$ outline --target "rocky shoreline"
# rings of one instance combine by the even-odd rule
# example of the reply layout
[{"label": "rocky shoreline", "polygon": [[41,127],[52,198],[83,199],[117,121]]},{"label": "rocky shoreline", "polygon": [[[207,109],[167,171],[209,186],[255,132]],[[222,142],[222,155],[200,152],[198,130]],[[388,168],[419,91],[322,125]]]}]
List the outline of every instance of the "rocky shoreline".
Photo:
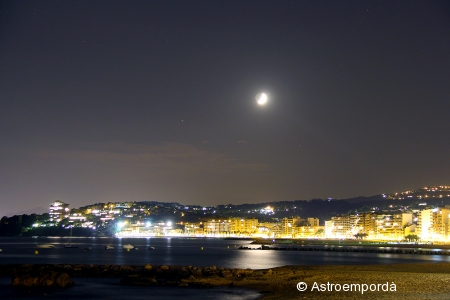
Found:
[{"label": "rocky shoreline", "polygon": [[[76,285],[77,277],[107,278],[117,278],[117,285],[150,286],[204,287],[231,286],[251,288],[261,291],[261,299],[357,299],[363,296],[367,299],[397,299],[401,298],[416,299],[450,299],[450,263],[423,263],[417,264],[349,266],[289,266],[258,270],[246,269],[230,269],[213,266],[207,267],[152,265],[131,266],[127,265],[72,265],[68,264],[60,265],[0,265],[0,276],[11,276],[13,286],[21,288],[40,287],[68,287]],[[336,286],[342,288],[352,284],[364,290],[364,285],[389,285],[389,290],[366,291],[362,296],[361,290],[337,291]],[[297,289],[298,282],[303,282],[309,287],[302,292]],[[330,283],[335,285],[334,290],[329,288]],[[325,290],[318,288],[322,284]]]},{"label": "rocky shoreline", "polygon": [[220,279],[229,280],[241,280],[247,277],[262,276],[266,274],[271,274],[272,270],[233,269],[219,268],[215,266],[206,267],[151,265],[148,264],[140,266],[124,265],[104,265],[56,264],[52,265],[46,264],[26,264],[22,265],[0,265],[0,275],[5,276],[11,276],[12,280],[12,285],[18,287],[49,287],[53,286],[58,287],[69,287],[74,284],[70,278],[75,277],[85,277],[120,278],[117,284],[126,285],[151,286],[186,286],[190,285],[203,286],[212,286],[223,285]]}]

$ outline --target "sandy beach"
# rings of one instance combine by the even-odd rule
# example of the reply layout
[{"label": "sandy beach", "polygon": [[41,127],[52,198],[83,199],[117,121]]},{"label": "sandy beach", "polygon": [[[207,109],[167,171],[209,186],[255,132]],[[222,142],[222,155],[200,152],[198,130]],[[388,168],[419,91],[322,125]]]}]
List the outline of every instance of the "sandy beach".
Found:
[{"label": "sandy beach", "polygon": [[[270,275],[264,275],[260,278],[254,277],[245,278],[245,280],[233,282],[237,285],[243,285],[265,291],[261,298],[266,300],[271,299],[450,299],[450,265],[443,263],[439,264],[415,264],[393,265],[345,266],[293,266],[274,268]],[[299,282],[307,283],[306,291],[300,292],[296,287]],[[348,291],[344,291],[346,286]],[[375,291],[370,291],[371,287]]]}]

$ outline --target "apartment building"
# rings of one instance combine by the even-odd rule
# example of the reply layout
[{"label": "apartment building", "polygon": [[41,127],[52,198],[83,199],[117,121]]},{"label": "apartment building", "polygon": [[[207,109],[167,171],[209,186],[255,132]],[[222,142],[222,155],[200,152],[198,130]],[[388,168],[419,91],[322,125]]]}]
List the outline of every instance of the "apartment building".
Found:
[{"label": "apartment building", "polygon": [[406,227],[412,224],[412,213],[383,214],[369,213],[358,213],[360,214],[342,215],[332,217],[331,222],[326,221],[325,231],[325,235],[329,237],[344,238],[352,237],[359,233],[361,234],[365,234],[370,238],[377,238],[381,239],[385,238],[390,239],[401,239],[404,235]]},{"label": "apartment building", "polygon": [[230,219],[230,230],[232,233],[251,234],[256,233],[258,229],[258,220],[254,218],[248,219],[244,219],[232,218],[234,219]]},{"label": "apartment building", "polygon": [[63,202],[59,200],[56,201],[50,204],[49,209],[50,218],[50,222],[59,222],[63,219],[69,217],[69,204]]},{"label": "apartment building", "polygon": [[448,239],[449,233],[449,223],[450,207],[445,207],[437,208],[423,210],[419,212],[418,217],[418,225],[416,228],[417,235],[423,240],[444,240]]},{"label": "apartment building", "polygon": [[231,220],[209,220],[211,221],[204,222],[204,233],[212,235],[229,233],[232,231]]}]

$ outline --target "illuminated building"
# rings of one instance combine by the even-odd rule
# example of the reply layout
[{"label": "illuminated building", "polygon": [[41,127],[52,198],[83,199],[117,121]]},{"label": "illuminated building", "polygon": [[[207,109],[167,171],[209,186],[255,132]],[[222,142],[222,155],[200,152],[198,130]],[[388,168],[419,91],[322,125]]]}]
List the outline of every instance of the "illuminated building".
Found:
[{"label": "illuminated building", "polygon": [[449,230],[449,226],[450,208],[446,207],[442,208],[438,208],[428,209],[420,211],[419,216],[418,225],[416,229],[417,233],[422,240],[444,240],[448,238]]},{"label": "illuminated building", "polygon": [[412,224],[412,213],[399,213],[397,214],[381,214],[377,215],[376,222],[376,235],[378,238],[395,239],[402,239],[405,234],[405,229],[407,226]]},{"label": "illuminated building", "polygon": [[319,226],[319,219],[317,218],[307,218],[307,222],[308,222],[310,226],[315,227]]},{"label": "illuminated building", "polygon": [[214,235],[224,233],[230,233],[231,231],[231,221],[229,220],[210,220],[204,223],[204,233]]},{"label": "illuminated building", "polygon": [[231,219],[231,232],[250,235],[256,232],[257,232],[258,226],[258,220],[253,218],[249,219],[240,219],[234,218],[236,219]]},{"label": "illuminated building", "polygon": [[69,204],[63,202],[59,200],[58,200],[49,205],[50,222],[59,222],[63,219],[69,217]]},{"label": "illuminated building", "polygon": [[331,218],[331,222],[326,222],[325,232],[327,237],[344,238],[351,238],[358,234],[365,234],[368,238],[385,239],[402,239],[405,233],[405,228],[412,224],[412,213],[385,214],[365,213],[359,213],[361,214],[339,215]]}]

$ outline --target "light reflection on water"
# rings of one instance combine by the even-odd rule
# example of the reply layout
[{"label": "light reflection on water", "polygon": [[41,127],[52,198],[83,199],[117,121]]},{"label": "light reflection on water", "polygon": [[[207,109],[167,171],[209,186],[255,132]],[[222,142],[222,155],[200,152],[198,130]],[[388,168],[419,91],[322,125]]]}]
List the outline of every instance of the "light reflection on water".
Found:
[{"label": "light reflection on water", "polygon": [[294,251],[254,250],[241,250],[238,257],[230,260],[230,264],[242,268],[270,268],[275,266],[292,265],[347,265],[370,264],[384,264],[407,263],[430,262],[450,262],[450,257],[439,255],[424,255],[402,254],[380,253],[343,252]]},{"label": "light reflection on water", "polygon": [[[143,238],[139,239],[89,238],[74,238],[72,242],[79,247],[74,249],[67,249],[62,246],[68,241],[64,238],[0,238],[0,248],[4,250],[0,255],[0,264],[20,263],[97,264],[117,264],[142,265],[146,263],[156,265],[175,265],[208,266],[215,265],[219,267],[234,268],[271,268],[286,265],[324,265],[383,264],[427,262],[450,262],[450,256],[442,255],[429,255],[351,252],[252,250],[237,250],[242,245],[256,248],[260,245],[249,245],[250,241],[240,240],[225,240],[217,238]],[[36,249],[35,244],[52,243],[56,245],[56,249]],[[126,244],[132,244],[140,250],[127,251],[121,248]],[[104,250],[107,244],[115,245],[115,250]],[[93,250],[83,250],[90,246]],[[148,250],[149,247],[155,247],[155,250]],[[33,253],[38,250],[39,255]]]}]

